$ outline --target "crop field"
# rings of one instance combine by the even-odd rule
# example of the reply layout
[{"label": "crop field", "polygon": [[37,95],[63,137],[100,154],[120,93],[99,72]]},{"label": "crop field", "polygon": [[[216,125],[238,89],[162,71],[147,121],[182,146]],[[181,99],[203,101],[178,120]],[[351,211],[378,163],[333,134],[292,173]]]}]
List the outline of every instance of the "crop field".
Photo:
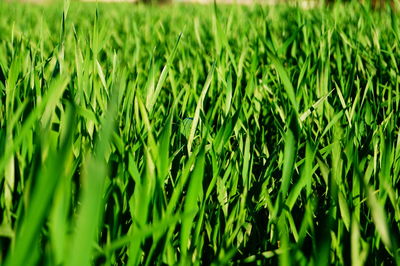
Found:
[{"label": "crop field", "polygon": [[206,5],[180,4],[171,5],[111,4],[68,2],[42,5],[0,2],[0,264],[7,265],[211,265],[275,264],[286,265],[400,265],[400,15],[389,9],[374,10],[356,3],[338,4],[307,10],[285,5],[272,6]]}]

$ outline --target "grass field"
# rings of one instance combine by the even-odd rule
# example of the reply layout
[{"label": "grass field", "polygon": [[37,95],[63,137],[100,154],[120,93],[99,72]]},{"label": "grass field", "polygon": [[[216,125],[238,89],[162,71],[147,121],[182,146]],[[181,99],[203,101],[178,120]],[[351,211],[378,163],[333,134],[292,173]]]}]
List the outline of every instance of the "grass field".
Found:
[{"label": "grass field", "polygon": [[68,3],[43,6],[0,3],[0,264],[6,265],[171,264],[250,264],[313,265],[341,264],[400,265],[400,73],[400,40],[399,15],[388,10],[374,11],[354,3],[309,10],[285,6],[188,5],[156,6]]}]

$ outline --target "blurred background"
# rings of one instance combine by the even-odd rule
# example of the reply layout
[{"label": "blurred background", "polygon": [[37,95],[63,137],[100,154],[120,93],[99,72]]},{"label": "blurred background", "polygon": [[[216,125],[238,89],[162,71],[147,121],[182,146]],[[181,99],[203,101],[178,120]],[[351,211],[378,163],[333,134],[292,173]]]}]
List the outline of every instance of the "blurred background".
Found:
[{"label": "blurred background", "polygon": [[[254,4],[267,5],[275,5],[284,4],[288,5],[297,6],[301,8],[306,9],[331,5],[335,3],[340,3],[354,1],[359,2],[363,4],[371,7],[374,9],[382,9],[385,7],[389,7],[395,10],[400,10],[399,6],[400,0],[72,0],[72,2],[110,2],[114,3],[123,2],[139,3],[150,4],[163,4],[186,3],[211,4],[215,2],[218,4],[231,4],[250,5]],[[0,0],[1,1],[11,2],[15,1],[20,2],[25,2],[41,4],[52,3],[60,1],[58,0]]]}]

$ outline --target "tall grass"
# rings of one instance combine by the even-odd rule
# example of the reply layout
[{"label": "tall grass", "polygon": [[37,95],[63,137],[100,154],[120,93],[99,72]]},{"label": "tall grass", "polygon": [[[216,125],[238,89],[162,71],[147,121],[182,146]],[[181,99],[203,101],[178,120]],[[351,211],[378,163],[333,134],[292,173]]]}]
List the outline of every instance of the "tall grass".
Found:
[{"label": "tall grass", "polygon": [[288,6],[200,6],[192,5],[154,6],[69,3],[40,6],[0,3],[0,263],[6,265],[54,264],[58,265],[117,264],[211,264],[215,265],[253,263],[260,265],[275,263],[301,265],[352,264],[399,264],[400,206],[399,188],[400,176],[400,82],[399,67],[400,57],[398,15],[388,10],[375,12],[354,3],[307,11]]}]

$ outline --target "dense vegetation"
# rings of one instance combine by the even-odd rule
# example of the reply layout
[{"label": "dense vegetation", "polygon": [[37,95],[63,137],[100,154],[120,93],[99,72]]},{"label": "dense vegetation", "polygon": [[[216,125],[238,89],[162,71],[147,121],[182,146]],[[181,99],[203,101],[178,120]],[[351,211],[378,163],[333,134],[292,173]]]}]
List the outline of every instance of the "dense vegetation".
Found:
[{"label": "dense vegetation", "polygon": [[399,264],[400,206],[399,186],[400,178],[400,43],[399,16],[388,10],[372,11],[355,3],[311,10],[285,6],[198,6],[194,5],[154,6],[69,3],[43,6],[0,3],[0,264],[11,265],[47,264],[51,265],[120,264],[182,264],[274,263],[303,265],[350,264]]}]

